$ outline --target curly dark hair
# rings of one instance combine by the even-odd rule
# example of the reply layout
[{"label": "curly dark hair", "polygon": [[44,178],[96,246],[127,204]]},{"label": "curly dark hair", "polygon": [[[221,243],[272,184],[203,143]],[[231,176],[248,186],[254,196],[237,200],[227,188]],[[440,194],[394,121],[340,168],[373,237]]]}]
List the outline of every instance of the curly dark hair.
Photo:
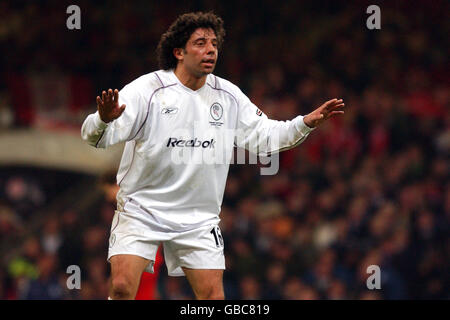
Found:
[{"label": "curly dark hair", "polygon": [[218,43],[218,48],[220,49],[224,41],[225,31],[223,25],[223,20],[212,12],[194,12],[181,15],[175,20],[166,32],[162,35],[157,48],[157,56],[160,69],[167,70],[172,69],[176,67],[178,61],[173,53],[173,48],[185,48],[187,42],[194,31],[198,28],[211,28],[215,33]]}]

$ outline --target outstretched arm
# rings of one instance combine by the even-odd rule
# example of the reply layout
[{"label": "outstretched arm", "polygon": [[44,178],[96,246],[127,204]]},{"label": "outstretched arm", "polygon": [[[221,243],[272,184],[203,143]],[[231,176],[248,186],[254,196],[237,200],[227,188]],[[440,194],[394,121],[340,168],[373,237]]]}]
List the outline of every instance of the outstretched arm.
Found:
[{"label": "outstretched arm", "polygon": [[282,151],[290,149],[302,143],[307,137],[311,131],[328,119],[343,113],[344,104],[342,99],[333,99],[326,102],[306,116],[299,116],[291,120],[284,121],[280,121],[269,119],[265,114],[256,112],[257,107],[251,103],[249,99],[244,96],[240,116],[240,127],[244,129],[244,133],[242,137],[237,137],[236,141],[238,146],[246,148],[254,153],[264,155]]},{"label": "outstretched arm", "polygon": [[119,91],[110,89],[107,92],[103,91],[101,96],[96,96],[97,112],[88,116],[84,122],[81,131],[82,138],[91,145],[101,149],[122,142],[140,138],[143,132],[142,125],[145,121],[147,106],[146,101],[133,86],[127,85],[120,92],[120,100],[119,97]]}]

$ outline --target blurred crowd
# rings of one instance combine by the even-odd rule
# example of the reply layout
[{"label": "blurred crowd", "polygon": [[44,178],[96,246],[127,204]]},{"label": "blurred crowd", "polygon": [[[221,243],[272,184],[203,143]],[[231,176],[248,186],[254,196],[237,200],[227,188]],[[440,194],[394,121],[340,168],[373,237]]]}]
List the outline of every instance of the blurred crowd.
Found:
[{"label": "blurred crowd", "polygon": [[[12,76],[56,71],[89,79],[92,98],[102,89],[122,86],[140,75],[157,69],[154,50],[161,35],[178,14],[197,9],[213,9],[224,18],[227,34],[215,74],[235,82],[270,118],[284,120],[309,112],[329,98],[344,98],[347,113],[313,132],[301,146],[280,154],[280,170],[275,176],[260,176],[260,165],[231,165],[221,215],[227,267],[224,278],[226,297],[230,299],[450,299],[450,189],[449,168],[450,134],[448,48],[448,3],[444,1],[419,1],[412,7],[406,1],[381,4],[382,29],[371,31],[367,29],[364,1],[349,2],[317,1],[304,3],[271,1],[251,1],[245,2],[195,1],[191,4],[141,2],[132,6],[124,1],[79,1],[82,12],[82,32],[66,31],[63,3],[23,3],[0,2],[0,48],[17,48],[13,56],[0,56],[1,82],[0,117],[2,128],[9,119],[9,127],[33,125],[33,106],[26,104],[17,109],[20,98],[13,95],[9,82]],[[25,232],[30,211],[45,204],[45,188],[29,193],[32,205],[24,209],[22,201],[13,201],[20,182],[1,183],[0,240],[18,233],[26,234],[25,240],[8,261],[3,261],[0,270],[0,298],[106,299],[110,266],[106,262],[109,231],[114,209],[114,181],[104,177],[96,189],[104,194],[84,212],[66,210],[43,217],[41,228],[31,234]],[[184,278],[170,278],[163,267],[159,276],[156,297],[163,299],[194,298]],[[76,264],[83,270],[81,290],[68,290],[66,267]],[[369,265],[378,265],[381,271],[381,290],[368,290],[366,283]],[[30,175],[30,190],[37,179]],[[92,103],[87,109],[92,112],[96,109]]]}]

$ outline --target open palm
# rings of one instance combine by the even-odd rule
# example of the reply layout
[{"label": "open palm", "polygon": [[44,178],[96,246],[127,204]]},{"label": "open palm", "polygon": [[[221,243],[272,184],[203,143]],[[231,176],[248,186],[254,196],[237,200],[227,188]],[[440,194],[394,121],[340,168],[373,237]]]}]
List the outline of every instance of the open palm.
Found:
[{"label": "open palm", "polygon": [[309,114],[304,117],[304,123],[308,126],[312,128],[316,127],[321,124],[326,120],[331,118],[337,115],[343,114],[345,112],[341,109],[345,106],[342,99],[333,99],[326,102]]},{"label": "open palm", "polygon": [[119,92],[116,88],[115,90],[109,89],[108,92],[103,91],[101,99],[98,95],[96,99],[98,112],[103,122],[108,123],[118,118],[124,112],[126,105],[119,106]]}]

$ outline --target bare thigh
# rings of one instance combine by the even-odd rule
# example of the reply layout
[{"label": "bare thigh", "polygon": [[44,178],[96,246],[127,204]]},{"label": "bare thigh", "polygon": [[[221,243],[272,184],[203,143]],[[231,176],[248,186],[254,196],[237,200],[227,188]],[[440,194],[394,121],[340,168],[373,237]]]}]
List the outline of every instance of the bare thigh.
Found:
[{"label": "bare thigh", "polygon": [[192,288],[196,298],[200,300],[206,299],[210,299],[219,300],[224,299],[223,280],[223,270],[219,269],[191,269],[183,267],[183,270]]},{"label": "bare thigh", "polygon": [[121,254],[110,257],[111,271],[111,283],[110,294],[113,298],[117,298],[118,292],[125,297],[122,298],[134,299],[138,289],[141,276],[150,261],[150,260],[134,255]]}]

